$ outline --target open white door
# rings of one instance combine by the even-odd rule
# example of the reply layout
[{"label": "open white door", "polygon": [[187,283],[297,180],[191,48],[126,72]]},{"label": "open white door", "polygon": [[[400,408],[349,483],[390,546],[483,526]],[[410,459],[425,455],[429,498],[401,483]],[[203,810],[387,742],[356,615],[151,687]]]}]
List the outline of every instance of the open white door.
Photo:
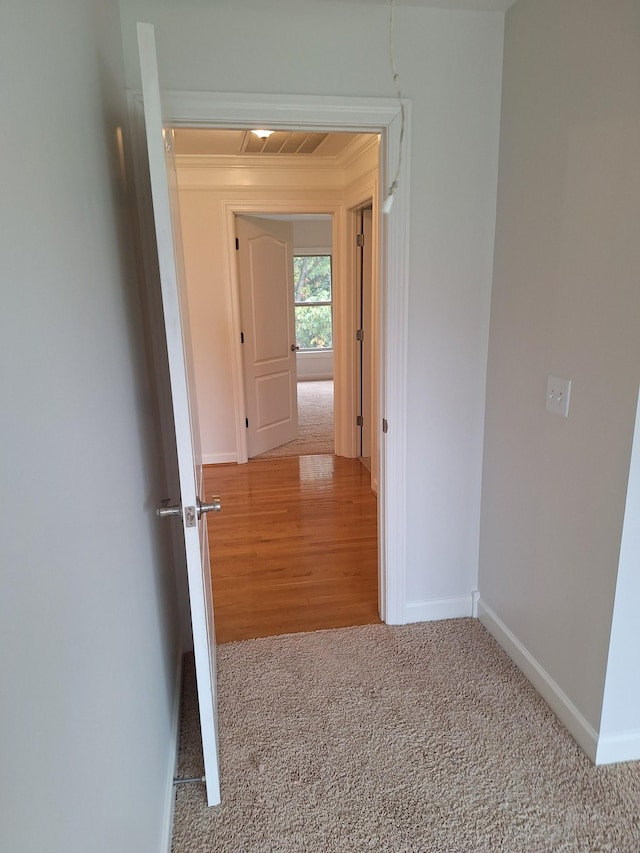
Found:
[{"label": "open white door", "polygon": [[201,502],[202,486],[202,469],[199,435],[197,429],[197,413],[188,320],[174,163],[170,129],[164,129],[163,124],[153,25],[138,23],[138,39],[151,189],[154,215],[177,450],[180,493],[178,506],[161,510],[159,514],[177,517],[172,523],[181,523],[184,533],[198,695],[208,804],[214,805],[220,802],[217,732],[214,619],[207,533],[206,512],[220,507],[216,500],[209,504]]},{"label": "open white door", "polygon": [[293,227],[291,222],[237,216],[236,233],[238,241],[238,269],[242,323],[244,380],[247,417],[247,446],[249,458],[296,439],[298,435],[296,354],[293,279]]}]

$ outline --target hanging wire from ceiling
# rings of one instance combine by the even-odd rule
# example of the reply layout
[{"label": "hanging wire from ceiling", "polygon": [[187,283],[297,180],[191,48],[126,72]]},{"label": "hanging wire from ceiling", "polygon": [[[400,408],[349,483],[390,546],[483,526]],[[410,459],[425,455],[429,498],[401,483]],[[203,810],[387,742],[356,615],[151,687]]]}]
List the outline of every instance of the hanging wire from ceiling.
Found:
[{"label": "hanging wire from ceiling", "polygon": [[389,13],[389,28],[388,41],[389,57],[391,68],[393,81],[400,106],[401,122],[397,169],[393,180],[390,185],[385,199],[382,205],[382,212],[388,215],[391,209],[393,202],[394,194],[398,186],[398,181],[402,164],[403,141],[405,130],[405,109],[401,91],[399,74],[396,68],[394,56],[394,47],[393,43],[395,0],[390,0]]}]

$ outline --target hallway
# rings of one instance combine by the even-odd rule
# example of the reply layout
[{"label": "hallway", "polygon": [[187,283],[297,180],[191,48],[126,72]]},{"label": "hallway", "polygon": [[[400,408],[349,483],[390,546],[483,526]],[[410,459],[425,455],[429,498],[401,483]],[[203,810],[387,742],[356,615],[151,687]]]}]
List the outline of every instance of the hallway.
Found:
[{"label": "hallway", "polygon": [[223,511],[208,519],[217,642],[224,642],[293,632],[378,623],[377,535],[377,500],[371,491],[369,474],[358,460],[328,455],[316,455],[252,461],[245,465],[221,465],[204,467],[205,494],[221,494]]}]

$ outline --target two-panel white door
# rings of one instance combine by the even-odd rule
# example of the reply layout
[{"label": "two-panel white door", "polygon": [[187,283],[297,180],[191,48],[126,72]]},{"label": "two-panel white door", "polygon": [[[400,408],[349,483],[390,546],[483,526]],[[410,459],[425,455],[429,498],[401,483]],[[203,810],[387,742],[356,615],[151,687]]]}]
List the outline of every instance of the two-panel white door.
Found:
[{"label": "two-panel white door", "polygon": [[138,37],[148,158],[165,327],[178,462],[180,495],[172,496],[177,503],[175,516],[167,518],[165,523],[180,525],[184,536],[200,718],[208,805],[220,803],[218,754],[214,618],[207,532],[206,502],[202,502],[202,467],[185,286],[171,129],[163,127],[162,113],[153,25],[139,23]]},{"label": "two-panel white door", "polygon": [[247,446],[249,458],[296,439],[298,435],[297,380],[293,277],[293,224],[288,221],[236,216],[238,268],[243,345],[242,344],[247,425]]}]

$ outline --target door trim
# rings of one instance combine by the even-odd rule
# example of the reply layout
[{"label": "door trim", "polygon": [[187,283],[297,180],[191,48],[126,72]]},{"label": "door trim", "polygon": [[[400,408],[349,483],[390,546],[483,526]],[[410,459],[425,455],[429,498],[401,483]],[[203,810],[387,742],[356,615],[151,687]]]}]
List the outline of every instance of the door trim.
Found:
[{"label": "door trim", "polygon": [[[401,624],[404,620],[406,557],[406,472],[409,245],[410,130],[411,104],[404,99],[405,128],[401,139],[402,116],[399,100],[358,97],[274,95],[175,91],[164,93],[163,106],[167,122],[175,126],[249,129],[263,124],[272,128],[294,128],[330,131],[377,132],[381,133],[380,170],[382,186],[387,186],[395,173],[402,143],[405,150],[391,210],[382,223],[379,245],[380,295],[380,341],[379,416],[388,422],[388,432],[383,434],[379,423],[380,448],[379,496],[380,616],[388,624]],[[238,365],[233,364],[234,382],[239,382]]]},{"label": "door trim", "polygon": [[[328,214],[332,216],[332,255],[334,259],[334,269],[339,265],[342,254],[342,246],[338,245],[343,228],[343,206],[337,203],[301,202],[286,195],[286,190],[278,193],[278,199],[265,201],[226,199],[222,202],[225,233],[223,237],[228,248],[226,255],[226,279],[229,285],[230,323],[232,338],[232,380],[235,410],[237,461],[240,465],[248,461],[247,432],[243,427],[246,415],[243,354],[240,333],[242,329],[240,297],[240,284],[234,246],[236,231],[235,216],[246,216],[272,214]],[[339,372],[341,363],[341,351],[345,349],[343,342],[346,338],[346,329],[349,321],[342,304],[347,301],[344,276],[338,274],[333,277],[334,334],[334,378]],[[343,447],[347,421],[342,400],[336,397],[334,419],[334,443],[336,455],[345,455]]]},{"label": "door trim", "polygon": [[[379,348],[381,339],[380,308],[381,295],[379,266],[381,253],[378,249],[380,245],[379,209],[378,202],[379,193],[377,181],[361,187],[359,192],[346,199],[347,231],[347,262],[348,274],[352,282],[357,282],[359,274],[358,266],[359,262],[356,241],[358,230],[358,217],[361,210],[367,207],[372,207],[372,245],[376,250],[372,258],[372,325],[370,330],[372,346],[372,361],[376,366],[373,373],[379,377],[382,368]],[[379,495],[379,471],[380,431],[372,427],[371,438],[371,485],[375,494]],[[379,423],[380,401],[378,397],[381,385],[378,380],[372,399],[372,414],[373,424]],[[351,420],[351,441],[356,457],[359,439],[359,428],[356,423],[354,414]],[[354,385],[357,385],[358,357],[358,344],[353,340],[354,374]],[[353,321],[357,321],[357,292],[352,294],[353,308]],[[357,396],[357,389],[354,393],[354,403]]]}]

